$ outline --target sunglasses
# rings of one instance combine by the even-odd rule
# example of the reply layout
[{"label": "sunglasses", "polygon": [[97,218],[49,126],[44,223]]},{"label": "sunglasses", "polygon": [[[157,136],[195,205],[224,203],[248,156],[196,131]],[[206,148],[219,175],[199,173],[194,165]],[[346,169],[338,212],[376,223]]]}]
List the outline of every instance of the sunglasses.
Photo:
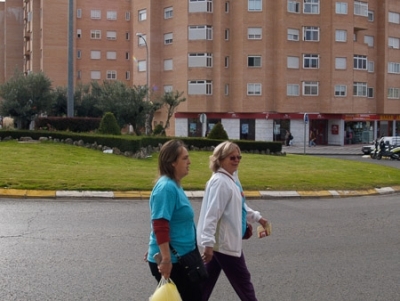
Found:
[{"label": "sunglasses", "polygon": [[229,156],[230,160],[234,161],[235,159],[240,160],[242,159],[242,156],[238,155],[240,156],[230,156],[230,158]]}]

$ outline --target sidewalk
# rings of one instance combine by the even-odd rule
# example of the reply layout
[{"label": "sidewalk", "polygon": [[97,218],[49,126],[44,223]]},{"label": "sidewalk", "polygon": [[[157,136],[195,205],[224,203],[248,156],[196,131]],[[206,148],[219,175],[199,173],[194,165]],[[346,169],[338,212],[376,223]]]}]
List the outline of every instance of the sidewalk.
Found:
[{"label": "sidewalk", "polygon": [[[36,199],[40,198],[64,200],[75,199],[112,199],[119,200],[123,199],[128,200],[148,200],[151,191],[56,191],[32,190],[0,189],[0,198],[17,198]],[[400,186],[396,187],[386,187],[367,190],[334,190],[312,191],[245,191],[245,195],[247,199],[285,199],[289,198],[293,199],[308,198],[334,198],[360,196],[390,194],[400,192]],[[334,146],[318,146],[314,147],[292,146],[283,146],[282,152],[289,154],[310,155],[357,155],[362,156],[361,147],[363,146],[358,144],[356,145]],[[186,193],[189,199],[194,200],[201,200],[203,196],[203,191],[187,191]]]},{"label": "sidewalk", "polygon": [[282,146],[282,152],[286,152],[288,154],[294,154],[317,155],[358,155],[362,156],[363,154],[361,150],[363,144],[350,144],[352,145],[336,146],[325,146],[327,145],[320,146],[318,145],[314,147],[309,147],[308,144],[305,148],[303,145],[285,146]]}]

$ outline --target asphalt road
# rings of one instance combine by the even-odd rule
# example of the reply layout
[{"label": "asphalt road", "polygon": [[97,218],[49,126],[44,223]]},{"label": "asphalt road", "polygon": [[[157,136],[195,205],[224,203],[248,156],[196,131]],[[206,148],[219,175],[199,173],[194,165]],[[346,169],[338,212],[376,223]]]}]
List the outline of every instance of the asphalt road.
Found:
[{"label": "asphalt road", "polygon": [[318,156],[329,158],[332,158],[348,160],[363,162],[380,165],[385,166],[392,167],[400,169],[400,161],[396,160],[384,159],[379,160],[375,159],[373,159],[368,155],[319,155]]},{"label": "asphalt road", "polygon": [[[65,201],[0,199],[0,301],[70,300],[123,301],[129,300],[140,301],[147,300],[156,287],[156,283],[142,259],[147,245],[149,230],[149,211],[147,201],[102,201],[81,199]],[[387,195],[378,197],[335,198],[325,199],[249,200],[249,205],[264,214],[273,224],[272,236],[261,239],[253,237],[244,243],[244,251],[257,293],[259,301],[285,300],[324,301],[378,300],[387,301],[400,300],[400,201],[398,195]],[[234,301],[238,299],[224,276],[221,276],[210,301]],[[200,201],[192,201],[197,215],[200,209]]]}]

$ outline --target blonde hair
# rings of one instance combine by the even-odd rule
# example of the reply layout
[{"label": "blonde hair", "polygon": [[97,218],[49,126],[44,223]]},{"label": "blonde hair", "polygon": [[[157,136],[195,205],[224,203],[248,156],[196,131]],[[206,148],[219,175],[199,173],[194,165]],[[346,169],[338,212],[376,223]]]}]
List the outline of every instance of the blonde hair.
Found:
[{"label": "blonde hair", "polygon": [[214,150],[213,154],[209,157],[209,168],[214,172],[216,172],[221,166],[220,162],[226,158],[231,153],[236,150],[238,150],[239,154],[241,153],[239,146],[237,144],[230,141],[226,141],[221,143],[214,149]]}]

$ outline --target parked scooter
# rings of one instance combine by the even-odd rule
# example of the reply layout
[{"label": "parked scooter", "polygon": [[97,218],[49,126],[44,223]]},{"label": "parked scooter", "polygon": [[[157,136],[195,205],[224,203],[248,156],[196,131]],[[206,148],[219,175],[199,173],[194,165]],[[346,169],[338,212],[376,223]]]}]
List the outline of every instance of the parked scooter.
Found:
[{"label": "parked scooter", "polygon": [[384,157],[389,158],[393,160],[400,160],[400,146],[395,146],[393,147],[389,146],[389,148],[382,151],[382,150],[377,153],[376,158],[378,160],[382,159]]},{"label": "parked scooter", "polygon": [[375,159],[380,160],[383,158],[388,158],[394,160],[400,160],[400,146],[394,145],[396,146],[393,146],[389,144],[386,144],[382,139],[380,140],[375,141],[375,148],[372,150],[370,155],[372,159]]}]

